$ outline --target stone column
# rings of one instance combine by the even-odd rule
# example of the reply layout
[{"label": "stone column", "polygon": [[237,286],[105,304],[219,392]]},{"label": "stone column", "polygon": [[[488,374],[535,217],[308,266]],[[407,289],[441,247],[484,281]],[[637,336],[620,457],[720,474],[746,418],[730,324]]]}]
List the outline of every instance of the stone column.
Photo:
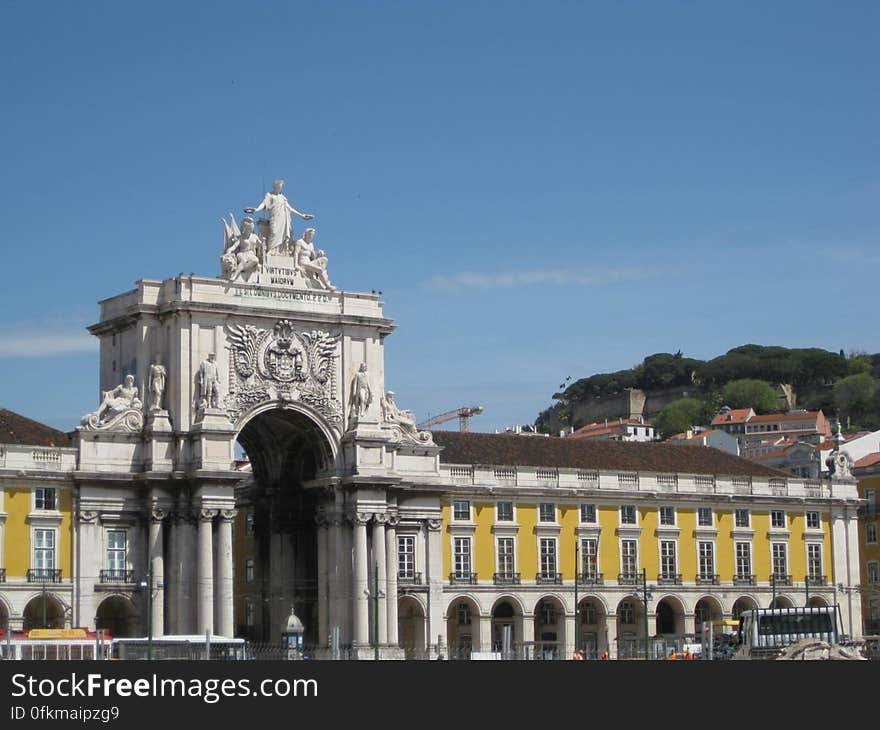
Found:
[{"label": "stone column", "polygon": [[153,508],[150,515],[149,545],[150,563],[150,583],[149,587],[151,604],[151,636],[156,637],[164,636],[164,580],[163,521],[167,514],[164,510]]},{"label": "stone column", "polygon": [[234,637],[233,559],[232,536],[232,524],[236,514],[235,510],[222,510],[219,515],[217,542],[216,598],[217,603],[216,618],[216,633],[221,636]]},{"label": "stone column", "polygon": [[371,591],[378,591],[378,596],[373,604],[377,613],[375,624],[378,634],[375,639],[380,646],[386,645],[388,641],[387,608],[387,573],[385,532],[386,514],[378,513],[374,515],[372,543],[375,564],[374,577],[371,581]]},{"label": "stone column", "polygon": [[367,574],[368,570],[367,539],[366,525],[370,515],[366,513],[357,513],[352,517],[353,533],[354,566],[352,586],[354,612],[353,631],[354,629],[353,643],[362,646],[367,646],[369,642],[368,583]]},{"label": "stone column", "polygon": [[427,641],[429,645],[438,643],[438,636],[442,636],[442,643],[446,643],[446,629],[443,619],[444,610],[443,597],[441,519],[427,519],[426,524],[426,583],[429,589],[428,598],[428,632]]},{"label": "stone column", "polygon": [[180,633],[178,626],[179,621],[178,608],[178,594],[180,590],[179,557],[180,550],[179,543],[179,516],[171,513],[166,520],[166,530],[168,537],[168,564],[166,568],[165,592],[166,600],[165,622],[167,633],[172,634]]},{"label": "stone column", "polygon": [[197,592],[195,587],[194,564],[193,557],[196,551],[196,542],[194,534],[196,522],[193,514],[187,510],[181,514],[178,526],[179,536],[178,544],[179,548],[176,560],[178,566],[177,607],[178,620],[177,633],[184,634],[192,634],[196,632],[195,613],[197,602]]},{"label": "stone column", "polygon": [[480,651],[485,652],[492,650],[492,615],[478,616],[479,624],[479,644],[476,648]]},{"label": "stone column", "polygon": [[396,527],[400,519],[392,515],[388,520],[385,530],[387,580],[386,581],[387,605],[387,640],[388,644],[395,647],[399,644],[398,625],[398,592],[397,587],[398,565]]},{"label": "stone column", "polygon": [[695,626],[696,622],[694,613],[690,612],[686,612],[683,617],[683,621],[684,633],[686,635],[695,634]]},{"label": "stone column", "polygon": [[613,614],[606,615],[604,637],[598,637],[600,645],[600,657],[602,651],[607,651],[611,659],[617,659],[617,616]]},{"label": "stone column", "polygon": [[577,624],[576,619],[578,617],[574,614],[570,615],[566,614],[564,620],[564,636],[565,638],[563,646],[560,647],[561,654],[560,659],[569,659],[577,648],[576,643],[576,628]]},{"label": "stone column", "polygon": [[317,533],[317,574],[318,584],[317,588],[318,610],[318,646],[329,645],[329,631],[328,570],[330,563],[328,559],[328,520],[325,514],[320,514],[315,517]]},{"label": "stone column", "polygon": [[203,635],[207,632],[214,633],[213,618],[214,602],[213,579],[213,521],[216,511],[207,509],[201,509],[198,514],[197,588],[198,617],[197,628],[199,634]]},{"label": "stone column", "polygon": [[[341,626],[339,607],[341,600],[339,578],[339,563],[341,559],[338,549],[340,524],[337,516],[333,515],[327,522],[328,527],[326,531],[328,587],[327,605],[328,609],[327,632],[328,646],[334,627]],[[341,627],[340,629],[340,642],[341,640]]]}]

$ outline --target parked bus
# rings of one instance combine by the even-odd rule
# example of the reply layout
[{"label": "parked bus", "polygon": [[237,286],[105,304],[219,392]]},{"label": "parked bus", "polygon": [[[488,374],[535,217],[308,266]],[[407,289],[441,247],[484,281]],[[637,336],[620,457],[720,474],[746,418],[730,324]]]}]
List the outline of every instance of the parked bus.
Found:
[{"label": "parked bus", "polygon": [[0,659],[7,660],[106,660],[112,657],[112,642],[109,632],[101,631],[94,632],[84,628],[70,629],[34,629],[27,631],[14,631],[7,633],[0,631]]},{"label": "parked bus", "polygon": [[803,638],[815,638],[831,643],[838,643],[840,636],[838,624],[838,608],[834,607],[819,607],[756,609],[744,611],[739,618],[739,626],[737,636],[738,647],[735,658],[773,658],[785,647]]},{"label": "parked bus", "polygon": [[210,658],[212,660],[244,660],[250,658],[246,641],[240,638],[232,638],[213,636],[209,639],[204,635],[167,635],[150,639],[144,637],[134,638],[117,638],[113,640],[113,657],[122,660],[145,660],[149,657],[155,660],[202,660]]}]

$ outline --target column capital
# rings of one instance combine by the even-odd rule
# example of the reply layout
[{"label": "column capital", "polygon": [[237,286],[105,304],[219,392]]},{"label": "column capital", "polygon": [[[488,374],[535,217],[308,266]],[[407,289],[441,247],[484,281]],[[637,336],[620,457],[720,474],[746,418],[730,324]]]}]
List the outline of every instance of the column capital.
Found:
[{"label": "column capital", "polygon": [[386,523],[388,519],[388,515],[385,513],[374,513],[373,517],[375,525],[382,525]]},{"label": "column capital", "polygon": [[320,529],[325,529],[329,527],[332,521],[330,517],[326,513],[322,512],[319,512],[314,515],[314,524]]},{"label": "column capital", "polygon": [[426,521],[427,529],[430,531],[439,531],[442,525],[442,521],[439,519],[427,519]]},{"label": "column capital", "polygon": [[373,514],[362,512],[358,512],[349,516],[351,523],[356,526],[365,526],[370,520]]},{"label": "column capital", "polygon": [[199,522],[211,522],[218,515],[219,511],[214,509],[201,508],[203,509],[199,509],[196,516]]},{"label": "column capital", "polygon": [[223,509],[219,511],[219,516],[222,521],[227,522],[232,522],[235,518],[237,514],[237,510],[233,509]]},{"label": "column capital", "polygon": [[151,508],[149,517],[152,524],[160,523],[168,516],[169,512],[165,509],[153,507]]},{"label": "column capital", "polygon": [[98,512],[90,510],[79,511],[79,522],[82,524],[92,524],[96,522],[98,517]]},{"label": "column capital", "polygon": [[388,526],[392,528],[396,528],[400,523],[400,519],[398,515],[394,514],[389,514],[387,521]]}]

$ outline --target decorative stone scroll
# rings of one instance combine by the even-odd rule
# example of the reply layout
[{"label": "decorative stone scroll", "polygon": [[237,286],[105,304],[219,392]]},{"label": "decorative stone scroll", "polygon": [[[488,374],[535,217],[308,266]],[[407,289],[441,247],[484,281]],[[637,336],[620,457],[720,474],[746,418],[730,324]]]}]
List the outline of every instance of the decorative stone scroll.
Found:
[{"label": "decorative stone scroll", "polygon": [[79,428],[84,431],[113,431],[136,432],[143,429],[144,421],[142,409],[143,405],[139,397],[137,388],[132,375],[125,375],[124,383],[109,391],[104,391],[101,405],[97,411],[84,415]]},{"label": "decorative stone scroll", "polygon": [[262,402],[272,400],[299,401],[313,408],[335,427],[340,428],[342,423],[342,405],[337,396],[336,379],[336,361],[338,357],[338,337],[320,330],[296,331],[290,320],[279,320],[271,330],[258,328],[251,325],[226,325],[226,332],[233,365],[230,369],[227,409],[230,420],[234,421],[243,413]]}]

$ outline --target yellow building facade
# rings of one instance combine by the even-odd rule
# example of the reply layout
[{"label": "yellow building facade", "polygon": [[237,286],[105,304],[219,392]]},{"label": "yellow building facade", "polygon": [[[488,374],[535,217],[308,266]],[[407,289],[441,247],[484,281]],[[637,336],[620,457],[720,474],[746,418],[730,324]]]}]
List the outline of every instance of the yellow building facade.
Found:
[{"label": "yellow building facade", "polygon": [[858,479],[858,492],[864,501],[859,511],[860,590],[865,636],[880,636],[880,540],[878,540],[878,528],[880,528],[880,517],[877,510],[877,497],[880,492],[880,454],[875,454],[857,463],[854,474]]}]

